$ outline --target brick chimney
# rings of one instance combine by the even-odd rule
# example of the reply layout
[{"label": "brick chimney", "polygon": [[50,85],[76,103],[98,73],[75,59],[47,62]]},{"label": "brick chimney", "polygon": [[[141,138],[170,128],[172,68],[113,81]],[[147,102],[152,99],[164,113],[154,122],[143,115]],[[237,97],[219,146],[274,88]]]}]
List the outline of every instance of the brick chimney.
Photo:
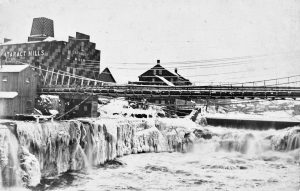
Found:
[{"label": "brick chimney", "polygon": [[157,64],[160,65],[160,60],[157,60]]},{"label": "brick chimney", "polygon": [[31,32],[29,38],[28,36],[28,41],[41,41],[47,38],[48,37],[54,37],[54,27],[53,20],[44,17],[40,17],[38,18],[34,18],[32,24]]},{"label": "brick chimney", "polygon": [[176,67],[175,70],[174,70],[176,74],[178,73],[178,69]]}]

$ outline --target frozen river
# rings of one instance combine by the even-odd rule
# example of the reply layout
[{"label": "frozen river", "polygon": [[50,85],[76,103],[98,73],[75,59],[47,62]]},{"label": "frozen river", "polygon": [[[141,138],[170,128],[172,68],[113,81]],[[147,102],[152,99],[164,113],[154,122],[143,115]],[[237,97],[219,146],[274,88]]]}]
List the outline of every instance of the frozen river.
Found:
[{"label": "frozen river", "polygon": [[116,161],[101,167],[88,169],[86,172],[74,172],[66,173],[58,177],[50,178],[41,182],[43,184],[33,190],[47,189],[48,190],[80,191],[87,190],[175,190],[252,190],[292,191],[300,189],[300,150],[288,148],[299,144],[299,137],[293,140],[292,145],[285,145],[288,149],[280,151],[274,151],[272,144],[276,139],[269,139],[270,136],[280,137],[286,130],[275,131],[275,130],[260,131],[248,130],[241,130],[226,128],[208,127],[209,130],[216,134],[212,139],[202,139],[195,145],[192,152],[184,153],[150,153],[130,155],[119,158]]}]

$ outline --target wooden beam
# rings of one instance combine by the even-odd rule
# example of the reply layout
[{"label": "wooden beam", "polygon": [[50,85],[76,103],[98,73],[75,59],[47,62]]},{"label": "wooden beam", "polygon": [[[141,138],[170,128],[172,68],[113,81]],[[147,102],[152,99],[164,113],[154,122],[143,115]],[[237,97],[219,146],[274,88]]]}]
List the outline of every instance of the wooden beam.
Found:
[{"label": "wooden beam", "polygon": [[44,79],[44,85],[46,85],[46,82],[49,70],[49,67],[47,67],[46,73]]},{"label": "wooden beam", "polygon": [[68,86],[69,88],[70,84],[70,80],[71,76],[69,75],[67,87]]},{"label": "wooden beam", "polygon": [[50,81],[49,85],[53,84],[52,83],[52,80],[54,72],[54,68],[53,67],[50,79]]},{"label": "wooden beam", "polygon": [[58,72],[56,74],[56,80],[55,85],[57,85],[58,80],[59,76],[59,72],[61,70],[58,70]]},{"label": "wooden beam", "polygon": [[65,73],[63,73],[62,78],[61,85],[63,85],[64,81]]}]

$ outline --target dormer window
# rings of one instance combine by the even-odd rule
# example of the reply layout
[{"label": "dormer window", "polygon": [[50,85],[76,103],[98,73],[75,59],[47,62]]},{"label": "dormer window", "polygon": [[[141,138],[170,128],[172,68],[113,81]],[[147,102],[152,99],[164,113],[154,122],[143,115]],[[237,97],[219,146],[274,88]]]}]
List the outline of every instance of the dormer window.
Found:
[{"label": "dormer window", "polygon": [[156,74],[156,70],[154,68],[153,73],[155,76]]}]

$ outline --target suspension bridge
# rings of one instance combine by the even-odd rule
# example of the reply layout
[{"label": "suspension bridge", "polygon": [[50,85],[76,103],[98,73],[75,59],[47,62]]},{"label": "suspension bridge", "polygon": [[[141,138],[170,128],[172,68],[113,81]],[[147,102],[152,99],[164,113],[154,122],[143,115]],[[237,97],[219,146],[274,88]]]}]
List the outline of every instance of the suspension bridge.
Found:
[{"label": "suspension bridge", "polygon": [[145,85],[118,85],[89,78],[69,73],[61,70],[30,66],[39,73],[40,83],[38,90],[38,94],[48,94],[72,97],[101,96],[119,97],[136,98],[136,99],[143,98],[177,98],[190,100],[191,99],[222,99],[247,98],[252,99],[256,98],[265,99],[279,99],[294,98],[292,99],[300,98],[300,86],[297,85],[300,81],[300,75],[295,75],[281,78],[277,78],[257,81],[239,83],[215,85],[191,86],[177,86]]}]

